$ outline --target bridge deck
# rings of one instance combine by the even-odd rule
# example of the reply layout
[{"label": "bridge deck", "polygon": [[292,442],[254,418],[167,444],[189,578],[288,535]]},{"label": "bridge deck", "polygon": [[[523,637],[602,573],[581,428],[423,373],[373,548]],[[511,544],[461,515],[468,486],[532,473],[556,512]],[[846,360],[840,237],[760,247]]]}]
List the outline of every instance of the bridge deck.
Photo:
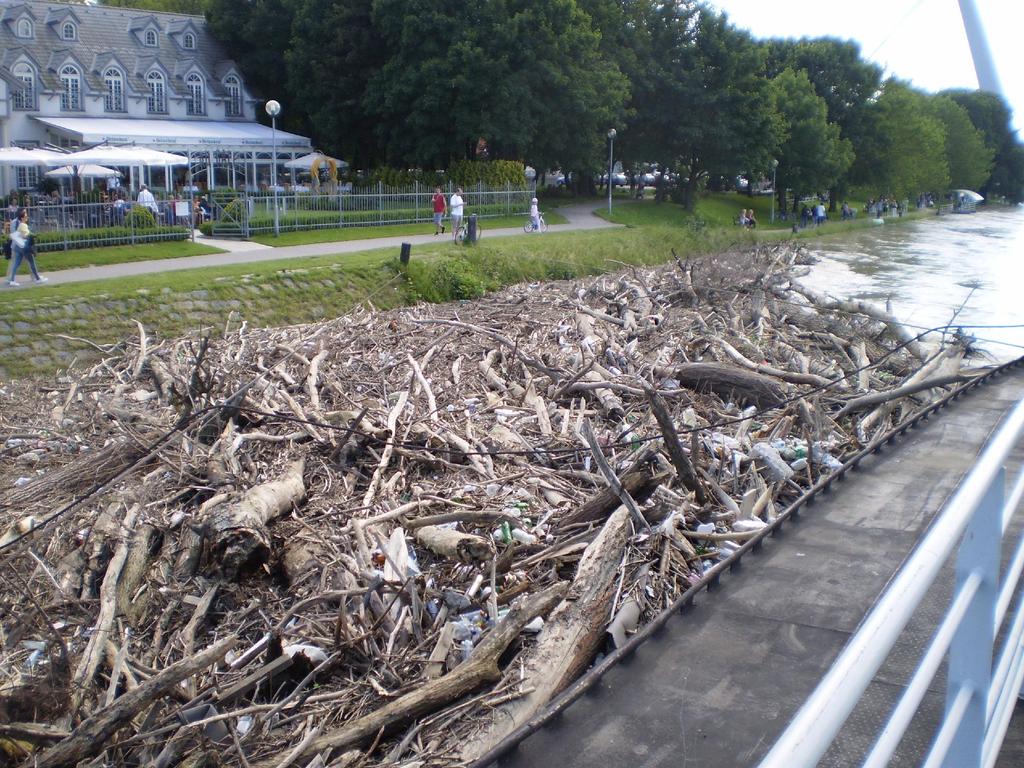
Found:
[{"label": "bridge deck", "polygon": [[[498,763],[501,767],[536,767],[725,768],[756,765],[827,669],[937,511],[950,496],[1002,417],[1024,392],[1024,375],[1012,372],[957,401],[879,455],[868,457],[857,471],[755,554],[744,559],[742,569],[724,576],[718,589],[700,596],[691,610],[675,618],[589,691]],[[949,578],[930,593],[820,766],[841,767],[859,765],[866,747],[899,695],[950,596]],[[920,765],[944,705],[944,669],[923,701],[918,722],[902,743],[892,766]],[[998,765],[1006,768],[1024,765],[1024,707],[1019,704]]]}]

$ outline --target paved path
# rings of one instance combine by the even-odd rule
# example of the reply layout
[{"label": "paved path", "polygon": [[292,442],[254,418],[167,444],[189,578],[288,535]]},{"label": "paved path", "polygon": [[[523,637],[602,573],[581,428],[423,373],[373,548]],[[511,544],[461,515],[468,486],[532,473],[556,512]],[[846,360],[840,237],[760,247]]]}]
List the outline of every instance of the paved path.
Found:
[{"label": "paved path", "polygon": [[[826,670],[936,513],[953,493],[991,432],[1024,392],[1024,374],[1017,372],[1004,375],[952,404],[880,454],[871,456],[829,495],[802,511],[798,522],[787,525],[779,536],[767,538],[760,554],[747,554],[739,570],[723,575],[719,588],[699,595],[692,610],[676,616],[580,698],[495,765],[519,768],[737,768],[757,765]],[[951,587],[948,581],[931,590],[820,766],[843,768],[861,765],[866,746],[906,685],[922,647],[948,604]],[[889,766],[918,766],[927,752],[944,699],[944,670],[926,693],[919,716]],[[1018,768],[1024,764],[1024,702],[1018,703],[997,767]],[[1018,449],[1009,467],[1019,466],[1024,450]],[[1024,513],[1018,508],[1015,525],[1019,531]]]},{"label": "paved path", "polygon": [[[224,253],[70,269],[46,273],[44,254],[42,267],[51,285],[55,285],[209,267],[314,256],[331,255],[381,249],[398,250],[402,243],[410,242],[413,246],[439,243],[442,237],[426,234],[374,238],[276,248],[246,241],[222,240],[197,236],[196,241],[229,251]],[[550,232],[618,227],[592,214],[601,205],[592,203],[557,209],[559,213],[569,219],[567,223],[548,227]],[[492,230],[487,229],[487,220],[482,220],[485,238],[524,235],[522,227]],[[30,278],[21,281],[22,289],[33,287]],[[424,223],[424,229],[429,231],[433,225]]]}]

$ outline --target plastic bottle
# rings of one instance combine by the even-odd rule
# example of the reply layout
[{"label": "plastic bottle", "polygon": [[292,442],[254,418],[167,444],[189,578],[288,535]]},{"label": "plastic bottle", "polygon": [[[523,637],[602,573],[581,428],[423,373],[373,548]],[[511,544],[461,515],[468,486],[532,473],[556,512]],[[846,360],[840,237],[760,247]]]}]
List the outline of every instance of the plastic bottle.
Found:
[{"label": "plastic bottle", "polygon": [[758,464],[764,468],[771,482],[779,482],[787,480],[792,477],[793,471],[790,467],[782,458],[779,452],[769,443],[761,442],[754,445],[749,454]]}]

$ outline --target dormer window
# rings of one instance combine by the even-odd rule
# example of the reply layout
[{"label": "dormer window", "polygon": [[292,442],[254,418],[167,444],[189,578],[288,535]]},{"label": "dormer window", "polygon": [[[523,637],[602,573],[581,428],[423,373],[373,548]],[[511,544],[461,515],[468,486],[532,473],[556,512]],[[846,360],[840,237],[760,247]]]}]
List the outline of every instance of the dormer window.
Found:
[{"label": "dormer window", "polygon": [[115,68],[111,67],[104,72],[104,80],[106,90],[104,100],[105,111],[110,112],[123,112],[125,108],[124,105],[124,79],[121,71]]},{"label": "dormer window", "polygon": [[23,18],[18,21],[16,29],[16,34],[18,38],[26,39],[33,37],[33,26],[31,20]]},{"label": "dormer window", "polygon": [[70,22],[67,22],[61,25],[61,39],[68,41],[72,41],[76,39],[77,35],[76,28],[74,24]]},{"label": "dormer window", "polygon": [[226,117],[240,117],[242,114],[242,101],[241,86],[239,78],[234,75],[230,75],[224,79],[224,85],[227,95],[225,110]]},{"label": "dormer window", "polygon": [[61,109],[64,111],[81,111],[81,75],[78,69],[72,65],[67,65],[61,68],[59,75],[62,84],[61,99]]},{"label": "dormer window", "polygon": [[21,88],[13,91],[12,96],[14,109],[25,110],[35,109],[35,73],[31,66],[25,63],[18,63],[12,69],[12,74],[21,84]]},{"label": "dormer window", "polygon": [[146,46],[152,47],[156,47],[158,44],[158,38],[157,33],[154,29],[150,28],[145,31],[144,36],[144,42]]},{"label": "dormer window", "polygon": [[159,72],[155,71],[151,71],[146,78],[149,89],[149,95],[147,99],[147,112],[151,114],[159,114],[166,113],[166,90],[164,76]]},{"label": "dormer window", "polygon": [[190,32],[184,33],[182,45],[184,49],[193,50],[196,48],[196,38],[194,34]]},{"label": "dormer window", "polygon": [[188,115],[201,115],[205,114],[205,107],[204,84],[203,79],[198,73],[191,73],[186,79],[186,84],[188,91],[188,97],[186,103],[186,111]]}]

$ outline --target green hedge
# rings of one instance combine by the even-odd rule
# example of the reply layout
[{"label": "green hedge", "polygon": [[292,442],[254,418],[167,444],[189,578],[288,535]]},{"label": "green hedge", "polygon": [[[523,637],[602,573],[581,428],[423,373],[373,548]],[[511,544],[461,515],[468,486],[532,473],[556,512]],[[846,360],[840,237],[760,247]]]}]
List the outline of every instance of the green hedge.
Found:
[{"label": "green hedge", "polygon": [[500,160],[486,161],[462,160],[453,163],[448,171],[453,183],[466,188],[482,183],[493,188],[499,188],[508,185],[519,188],[526,186],[525,168],[524,163],[517,161]]},{"label": "green hedge", "polygon": [[57,251],[67,249],[89,248],[108,245],[136,244],[160,241],[188,239],[189,234],[186,228],[161,226],[133,232],[130,227],[113,227],[91,228],[62,231],[39,232],[34,234],[35,249],[40,252]]}]

